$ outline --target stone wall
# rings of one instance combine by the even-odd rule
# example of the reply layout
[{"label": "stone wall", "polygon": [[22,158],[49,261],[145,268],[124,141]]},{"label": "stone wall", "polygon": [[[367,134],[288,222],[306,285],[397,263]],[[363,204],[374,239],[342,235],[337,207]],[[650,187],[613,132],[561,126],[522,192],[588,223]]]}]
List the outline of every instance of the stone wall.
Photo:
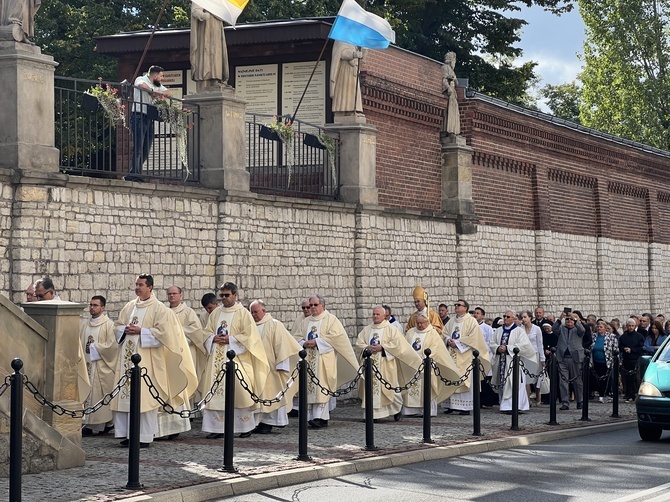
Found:
[{"label": "stone wall", "polygon": [[198,310],[200,297],[225,281],[237,282],[243,302],[262,297],[276,317],[290,325],[297,316],[299,300],[316,291],[326,298],[328,308],[340,318],[352,337],[369,321],[371,306],[388,302],[403,323],[413,310],[411,291],[417,283],[428,289],[432,306],[444,302],[450,305],[460,296],[495,317],[507,308],[530,309],[539,304],[555,314],[567,306],[609,317],[643,311],[666,312],[670,282],[670,246],[540,230],[480,224],[475,235],[457,235],[454,222],[446,216],[431,216],[415,211],[258,195],[220,196],[218,191],[64,176],[61,185],[20,182],[4,190],[0,207],[12,207],[13,223],[9,236],[14,245],[0,266],[11,271],[11,297],[18,302],[23,300],[22,292],[28,282],[45,273],[52,276],[64,299],[85,303],[94,294],[103,294],[109,299],[108,310],[113,319],[125,302],[132,298],[135,275],[150,271],[155,277],[157,298],[166,301],[165,289],[174,283],[184,288],[186,301]]}]

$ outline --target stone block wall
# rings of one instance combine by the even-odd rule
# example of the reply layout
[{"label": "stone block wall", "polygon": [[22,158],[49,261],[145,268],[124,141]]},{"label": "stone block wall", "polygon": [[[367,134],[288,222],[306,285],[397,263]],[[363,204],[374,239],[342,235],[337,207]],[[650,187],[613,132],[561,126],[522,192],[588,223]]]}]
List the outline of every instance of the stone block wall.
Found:
[{"label": "stone block wall", "polygon": [[[14,197],[14,193],[9,170],[5,169],[0,169],[0,257],[7,257],[11,246],[12,232],[12,201]],[[0,290],[6,291],[10,290],[10,283],[11,271],[10,267],[11,261],[3,258],[0,262]]]}]

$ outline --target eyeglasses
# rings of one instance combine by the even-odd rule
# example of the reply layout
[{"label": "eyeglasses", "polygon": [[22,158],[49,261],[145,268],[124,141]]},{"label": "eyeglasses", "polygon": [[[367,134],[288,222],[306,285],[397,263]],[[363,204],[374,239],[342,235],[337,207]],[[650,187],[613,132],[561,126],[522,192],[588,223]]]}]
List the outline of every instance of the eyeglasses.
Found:
[{"label": "eyeglasses", "polygon": [[505,315],[504,314],[503,318],[512,318],[515,316]]},{"label": "eyeglasses", "polygon": [[311,305],[310,303],[310,307],[316,307],[320,305],[320,303],[315,303],[317,304],[312,303]]},{"label": "eyeglasses", "polygon": [[221,298],[227,298],[231,296],[233,296],[233,294],[229,293],[220,293],[219,296]]},{"label": "eyeglasses", "polygon": [[462,307],[466,306],[463,304],[457,303],[452,306],[458,307]]},{"label": "eyeglasses", "polygon": [[309,304],[308,306],[302,306],[301,309],[305,310],[310,309],[310,308]]}]

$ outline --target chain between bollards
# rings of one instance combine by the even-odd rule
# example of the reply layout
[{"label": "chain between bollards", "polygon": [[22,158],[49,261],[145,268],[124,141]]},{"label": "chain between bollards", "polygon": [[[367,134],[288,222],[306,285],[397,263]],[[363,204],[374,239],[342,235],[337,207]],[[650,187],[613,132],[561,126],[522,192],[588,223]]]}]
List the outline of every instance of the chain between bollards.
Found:
[{"label": "chain between bollards", "polygon": [[372,369],[373,362],[371,358],[372,354],[371,349],[367,348],[362,353],[364,360],[365,370],[364,374],[365,382],[365,429],[366,445],[364,449],[367,451],[375,451],[379,449],[374,444],[374,413],[373,390],[373,367]]},{"label": "chain between bollards", "polygon": [[23,375],[20,370],[22,369],[23,363],[21,359],[15,357],[10,364],[14,371],[11,377],[11,396],[10,419],[10,487],[9,498],[10,502],[21,502],[22,492],[22,429],[23,413]]},{"label": "chain between bollards", "polygon": [[425,357],[424,362],[423,402],[423,443],[435,443],[431,438],[431,412],[432,390],[431,380],[432,366],[431,357],[430,359],[431,351],[430,347],[424,350]]},{"label": "chain between bollards", "polygon": [[140,448],[140,427],[141,399],[141,369],[139,365],[142,359],[139,354],[133,354],[130,359],[134,366],[131,370],[130,385],[129,433],[128,431],[129,449],[128,476],[128,481],[126,485],[126,489],[138,489],[143,487],[139,480]]},{"label": "chain between bollards", "polygon": [[235,412],[235,365],[234,358],[236,354],[234,350],[229,350],[225,355],[229,358],[226,363],[224,413],[224,464],[221,471],[233,473],[238,471],[233,464]]},{"label": "chain between bollards", "polygon": [[308,378],[307,371],[308,362],[305,360],[307,356],[307,351],[303,349],[299,352],[300,360],[298,364],[299,368],[299,385],[298,396],[299,406],[298,410],[299,422],[299,453],[296,459],[302,461],[311,461],[312,459],[308,454],[308,409],[307,396],[308,392],[307,385]]}]

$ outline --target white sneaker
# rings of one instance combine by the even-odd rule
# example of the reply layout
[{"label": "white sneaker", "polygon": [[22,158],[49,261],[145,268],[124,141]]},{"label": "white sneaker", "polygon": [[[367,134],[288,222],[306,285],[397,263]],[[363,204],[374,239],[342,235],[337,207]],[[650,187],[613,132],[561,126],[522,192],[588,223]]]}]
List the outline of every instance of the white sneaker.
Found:
[{"label": "white sneaker", "polygon": [[604,403],[604,399],[601,395],[601,398],[600,396],[598,400],[599,402],[600,403]]}]

